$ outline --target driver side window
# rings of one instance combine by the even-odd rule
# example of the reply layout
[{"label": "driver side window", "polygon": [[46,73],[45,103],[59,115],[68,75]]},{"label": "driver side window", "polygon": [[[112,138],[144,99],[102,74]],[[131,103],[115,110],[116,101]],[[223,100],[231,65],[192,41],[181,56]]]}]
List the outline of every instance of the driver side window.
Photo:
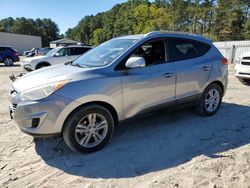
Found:
[{"label": "driver side window", "polygon": [[64,48],[60,50],[57,52],[57,53],[59,57],[62,56],[69,56],[70,55],[69,50],[69,48]]},{"label": "driver side window", "polygon": [[142,57],[145,59],[146,65],[147,66],[155,65],[160,64],[165,62],[165,46],[164,41],[158,40],[156,41],[152,41],[145,43],[134,51],[130,57]]},{"label": "driver side window", "polygon": [[139,47],[133,52],[124,59],[115,69],[116,70],[125,70],[127,69],[125,64],[130,57],[140,57],[144,58],[146,66],[150,66],[164,63],[166,62],[166,58],[165,53],[166,52],[165,45],[165,41],[163,40],[153,40],[143,44]]}]

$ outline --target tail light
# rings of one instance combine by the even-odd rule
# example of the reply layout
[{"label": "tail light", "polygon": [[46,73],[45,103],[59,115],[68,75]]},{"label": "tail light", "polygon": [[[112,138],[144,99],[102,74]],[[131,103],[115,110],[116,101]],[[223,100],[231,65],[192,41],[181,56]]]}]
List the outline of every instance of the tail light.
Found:
[{"label": "tail light", "polygon": [[18,52],[13,52],[13,56],[18,56]]},{"label": "tail light", "polygon": [[228,65],[228,60],[226,58],[222,58],[221,61],[222,64],[227,65]]}]

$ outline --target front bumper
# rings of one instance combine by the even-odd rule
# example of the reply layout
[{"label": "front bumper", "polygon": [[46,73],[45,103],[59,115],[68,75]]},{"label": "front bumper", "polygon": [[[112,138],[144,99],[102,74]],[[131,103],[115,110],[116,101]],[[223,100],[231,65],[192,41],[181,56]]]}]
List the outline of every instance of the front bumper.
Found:
[{"label": "front bumper", "polygon": [[44,99],[37,101],[22,101],[17,104],[14,103],[15,99],[11,98],[12,102],[9,109],[10,115],[15,121],[21,130],[26,133],[33,136],[38,137],[47,137],[61,134],[61,130],[64,122],[59,122],[60,125],[58,127],[58,118],[63,111],[70,102],[72,101],[61,96],[54,94]]},{"label": "front bumper", "polygon": [[235,74],[234,74],[237,78],[246,79],[250,79],[250,66],[240,65],[242,64],[237,64],[235,67]]},{"label": "front bumper", "polygon": [[20,59],[17,55],[15,58],[14,56],[14,61],[16,62],[20,61]]}]

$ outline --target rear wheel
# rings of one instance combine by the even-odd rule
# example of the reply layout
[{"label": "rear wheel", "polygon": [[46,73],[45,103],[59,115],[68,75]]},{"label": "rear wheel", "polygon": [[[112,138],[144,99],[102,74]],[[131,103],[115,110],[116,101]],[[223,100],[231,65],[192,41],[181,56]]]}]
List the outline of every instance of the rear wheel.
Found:
[{"label": "rear wheel", "polygon": [[199,114],[205,116],[211,116],[215,114],[218,110],[220,107],[222,99],[222,90],[220,86],[216,84],[211,84],[205,89],[200,99],[198,104],[195,108],[195,111]]},{"label": "rear wheel", "polygon": [[100,149],[105,146],[109,140],[112,136],[114,129],[114,121],[112,116],[110,112],[105,108],[99,105],[91,105],[86,107],[83,107],[76,111],[71,114],[65,123],[63,130],[63,137],[68,147],[74,151],[85,152],[93,152]]},{"label": "rear wheel", "polygon": [[8,57],[3,60],[3,61],[6,67],[7,66],[12,66],[14,64],[14,60],[12,58]]}]

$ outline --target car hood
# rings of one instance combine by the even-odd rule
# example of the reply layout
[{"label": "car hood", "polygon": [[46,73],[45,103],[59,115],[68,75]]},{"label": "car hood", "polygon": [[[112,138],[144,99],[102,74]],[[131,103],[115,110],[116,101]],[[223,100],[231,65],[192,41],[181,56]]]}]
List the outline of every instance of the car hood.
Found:
[{"label": "car hood", "polygon": [[241,55],[240,54],[240,58],[246,57],[250,57],[250,52],[246,52]]},{"label": "car hood", "polygon": [[34,56],[36,57],[31,57],[23,59],[23,62],[30,62],[36,60],[43,60],[47,59],[47,56]]},{"label": "car hood", "polygon": [[13,84],[12,88],[18,92],[18,93],[37,87],[47,84],[59,81],[68,80],[73,81],[87,79],[102,77],[101,74],[96,73],[96,71],[92,71],[99,68],[82,68],[74,66],[61,64],[59,65],[51,66],[34,71],[23,76],[17,79]]}]

